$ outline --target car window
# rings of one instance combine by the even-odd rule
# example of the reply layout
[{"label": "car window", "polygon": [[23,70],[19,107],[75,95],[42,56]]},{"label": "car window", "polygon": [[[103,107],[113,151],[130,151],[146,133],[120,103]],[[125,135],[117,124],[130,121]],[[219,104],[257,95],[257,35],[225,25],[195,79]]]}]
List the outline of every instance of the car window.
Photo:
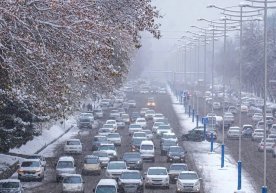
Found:
[{"label": "car window", "polygon": [[19,186],[20,186],[18,182],[1,182],[0,185],[0,189],[5,189],[5,188],[9,189],[14,188],[19,188]]},{"label": "car window", "polygon": [[149,169],[148,171],[148,175],[167,175],[167,170],[165,169]]},{"label": "car window", "polygon": [[69,177],[65,177],[63,181],[63,183],[77,184],[82,183],[82,181],[80,177],[78,176],[71,176]]},{"label": "car window", "polygon": [[37,161],[24,161],[23,163],[22,161],[21,167],[40,167],[40,163]]},{"label": "car window", "polygon": [[100,185],[102,186],[98,186],[95,193],[116,193],[117,192],[115,187],[111,185]]},{"label": "car window", "polygon": [[141,179],[141,175],[137,172],[123,172],[120,177],[120,179]]},{"label": "car window", "polygon": [[57,168],[73,168],[74,166],[73,162],[69,161],[59,161],[57,165]]},{"label": "car window", "polygon": [[179,178],[180,179],[186,179],[191,180],[198,179],[198,177],[196,173],[180,173]]},{"label": "car window", "polygon": [[84,161],[85,164],[95,164],[99,163],[99,162],[98,158],[85,158]]},{"label": "car window", "polygon": [[66,144],[69,145],[80,145],[80,142],[78,141],[67,141]]}]

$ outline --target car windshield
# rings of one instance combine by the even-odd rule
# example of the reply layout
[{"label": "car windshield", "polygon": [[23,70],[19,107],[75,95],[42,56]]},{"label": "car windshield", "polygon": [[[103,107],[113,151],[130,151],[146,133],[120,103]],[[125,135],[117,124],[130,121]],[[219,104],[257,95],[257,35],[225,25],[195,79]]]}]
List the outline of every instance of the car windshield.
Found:
[{"label": "car windshield", "polygon": [[147,122],[143,119],[140,119],[135,122]]},{"label": "car windshield", "polygon": [[115,127],[111,124],[105,124],[104,123],[103,128],[112,128]]},{"label": "car windshield", "polygon": [[157,128],[160,129],[166,129],[166,130],[170,129],[170,126],[166,125],[161,125]]},{"label": "car windshield", "polygon": [[8,189],[19,188],[19,183],[17,182],[0,182],[0,189]]},{"label": "car windshield", "polygon": [[151,110],[147,110],[146,113],[149,114],[155,114],[155,111]]},{"label": "car windshield", "polygon": [[139,125],[130,125],[129,128],[141,128],[141,126]]},{"label": "car windshield", "polygon": [[183,152],[184,151],[182,147],[170,147],[169,151],[172,152]]},{"label": "car windshield", "polygon": [[139,172],[123,172],[120,177],[120,179],[141,179],[141,176]]},{"label": "car windshield", "polygon": [[140,145],[143,140],[147,140],[144,138],[133,138],[132,143],[132,144],[136,145]]},{"label": "car windshield", "polygon": [[144,150],[152,150],[153,149],[153,145],[148,145],[144,144],[146,145],[141,145],[141,149]]},{"label": "car windshield", "polygon": [[102,186],[97,186],[95,193],[116,193],[117,192],[115,187],[111,185],[100,185]]},{"label": "car windshield", "polygon": [[126,169],[126,164],[124,162],[120,162],[118,163],[109,163],[107,168],[110,169]]},{"label": "car windshield", "polygon": [[163,135],[162,138],[167,139],[175,139],[177,137],[174,135]]},{"label": "car windshield", "polygon": [[111,120],[113,121],[107,121],[106,124],[115,124],[117,122],[115,121]]},{"label": "car windshield", "polygon": [[107,141],[107,138],[105,137],[96,137],[95,136],[94,141]]},{"label": "car windshield", "polygon": [[123,159],[135,158],[139,158],[137,159],[141,158],[141,155],[139,153],[126,153],[123,155]]},{"label": "car windshield", "polygon": [[77,184],[82,183],[81,177],[77,176],[67,176],[69,177],[65,177],[63,181],[63,183],[73,184]]},{"label": "car windshield", "polygon": [[73,168],[74,166],[72,161],[59,161],[57,165],[57,168]]},{"label": "car windshield", "polygon": [[124,115],[123,113],[122,118],[129,118],[129,115],[125,114]]},{"label": "car windshield", "polygon": [[169,140],[165,140],[163,143],[163,146],[174,146],[178,144],[174,141]]},{"label": "car windshield", "polygon": [[136,137],[146,137],[146,134],[144,133],[134,133],[133,137],[135,138]]},{"label": "car windshield", "polygon": [[104,146],[100,146],[99,149],[100,150],[115,150],[115,146],[111,145],[102,145]]},{"label": "car windshield", "polygon": [[95,164],[99,163],[98,158],[85,158],[84,161],[85,164]]},{"label": "car windshield", "polygon": [[186,170],[184,171],[188,170],[188,169],[187,165],[181,164],[182,165],[178,164],[174,164],[170,166],[170,170],[176,170],[183,171]]},{"label": "car windshield", "polygon": [[167,170],[165,169],[151,169],[151,167],[148,171],[148,175],[167,175]]},{"label": "car windshield", "polygon": [[194,180],[198,179],[198,177],[196,173],[180,173],[179,178],[179,179],[183,179]]},{"label": "car windshield", "polygon": [[95,113],[102,112],[102,110],[99,110],[95,109],[94,111]]},{"label": "car windshield", "polygon": [[66,144],[69,145],[80,145],[80,142],[78,141],[67,141]]},{"label": "car windshield", "polygon": [[108,135],[108,138],[119,138],[121,136],[117,133],[112,133]]},{"label": "car windshield", "polygon": [[24,161],[23,163],[22,161],[21,167],[39,167],[40,165],[38,161]]}]

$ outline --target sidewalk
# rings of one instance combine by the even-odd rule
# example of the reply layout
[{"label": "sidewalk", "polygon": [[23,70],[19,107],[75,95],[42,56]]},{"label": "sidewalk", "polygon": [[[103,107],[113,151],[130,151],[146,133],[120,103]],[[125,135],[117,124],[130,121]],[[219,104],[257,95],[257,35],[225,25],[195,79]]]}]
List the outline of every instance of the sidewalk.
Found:
[{"label": "sidewalk", "polygon": [[[225,168],[221,169],[220,165],[221,161],[220,148],[220,144],[214,142],[214,153],[210,153],[210,142],[184,142],[185,147],[193,159],[198,170],[203,180],[203,184],[205,192],[212,193],[232,193],[237,190],[237,179],[238,175],[237,162],[233,159],[231,155],[227,154],[227,148],[226,146],[225,159]],[[184,113],[185,111],[184,107],[178,101],[170,89],[168,89],[175,111],[180,121],[182,128],[182,133],[186,133],[190,130],[196,127],[196,123],[192,122],[192,118],[189,118],[187,114]],[[242,190],[246,193],[257,193],[254,187],[254,183],[250,176],[243,170],[242,173]]]}]

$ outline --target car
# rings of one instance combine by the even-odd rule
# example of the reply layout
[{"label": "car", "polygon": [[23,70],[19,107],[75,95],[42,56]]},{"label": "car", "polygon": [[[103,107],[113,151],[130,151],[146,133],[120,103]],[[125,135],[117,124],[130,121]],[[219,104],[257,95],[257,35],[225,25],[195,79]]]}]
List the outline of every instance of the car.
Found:
[{"label": "car", "polygon": [[117,123],[117,128],[120,129],[124,129],[126,127],[126,123],[121,120],[118,120]]},{"label": "car", "polygon": [[247,113],[249,110],[248,106],[244,105],[241,105],[240,109],[242,113]]},{"label": "car", "polygon": [[168,171],[170,179],[170,183],[176,183],[177,179],[179,175],[182,171],[188,171],[188,167],[187,164],[183,163],[174,163],[172,164],[171,164]]},{"label": "car", "polygon": [[233,106],[229,106],[228,108],[228,112],[231,112],[233,114],[237,114],[238,110],[237,107]]},{"label": "car", "polygon": [[168,125],[162,124],[164,125],[159,125],[156,131],[157,138],[158,137],[162,137],[160,136],[164,133],[171,133],[172,131],[172,127],[171,129],[170,125]]},{"label": "car", "polygon": [[24,180],[37,180],[41,182],[44,178],[44,173],[45,169],[40,160],[41,159],[27,159],[23,160],[19,167],[18,171],[17,169],[18,179],[23,181]]},{"label": "car", "polygon": [[112,143],[113,143],[118,146],[121,146],[121,138],[120,134],[115,132],[116,133],[109,133],[107,136],[107,140]]},{"label": "car", "polygon": [[125,113],[121,115],[121,121],[122,121],[126,124],[130,124],[130,118],[129,114],[125,114]]},{"label": "car", "polygon": [[94,109],[93,112],[94,117],[99,119],[103,118],[104,114],[102,109]]},{"label": "car", "polygon": [[109,144],[101,144],[98,149],[98,151],[103,151],[107,153],[109,158],[111,159],[109,160],[116,160],[118,159],[117,154],[118,156],[117,151],[117,150],[114,144],[107,143]]},{"label": "car", "polygon": [[[273,148],[273,147],[275,144],[275,139],[270,138],[266,138],[266,151],[268,152],[272,152]],[[258,150],[259,152],[263,152],[265,147],[264,144],[264,139],[262,139],[262,140],[258,145]]]},{"label": "car", "polygon": [[144,141],[148,139],[145,137],[144,138],[140,137],[141,138],[132,138],[131,143],[131,150],[132,152],[139,151],[140,147],[140,146],[143,140]]},{"label": "car", "polygon": [[145,174],[145,188],[147,189],[151,187],[166,187],[168,190],[170,186],[169,180],[169,177],[167,169],[164,167],[149,167],[146,173]]},{"label": "car", "polygon": [[151,130],[147,129],[142,131],[146,133],[146,135],[147,139],[152,140],[153,138],[153,134]]},{"label": "car", "polygon": [[140,116],[143,117],[144,117],[147,110],[149,110],[149,108],[141,108],[140,112]]},{"label": "car", "polygon": [[64,152],[68,154],[71,153],[77,154],[81,154],[82,152],[82,144],[80,140],[81,139],[70,139],[66,140],[64,147]]},{"label": "car", "polygon": [[224,119],[224,123],[225,125],[229,125],[229,126],[234,123],[235,119],[233,114],[230,112],[225,112],[223,117]]},{"label": "car", "polygon": [[91,174],[95,174],[100,175],[101,173],[101,163],[99,157],[94,155],[88,155],[84,157],[82,172],[83,175]]},{"label": "car", "polygon": [[129,135],[131,135],[135,132],[138,132],[143,130],[142,126],[139,124],[130,124],[129,127],[128,131],[129,129]]},{"label": "car", "polygon": [[115,119],[116,121],[116,118],[120,117],[120,114],[118,110],[116,109],[114,109],[110,111],[109,116],[110,119]]},{"label": "car", "polygon": [[139,171],[135,170],[131,170],[127,171],[123,171],[118,180],[119,189],[123,192],[143,193],[144,191],[143,181],[143,177],[141,175]]},{"label": "car", "polygon": [[240,128],[238,127],[230,127],[227,133],[227,138],[230,139],[239,139],[239,138],[241,134]]},{"label": "car", "polygon": [[152,98],[148,98],[147,105],[149,108],[155,107],[156,105],[155,100],[154,102],[154,98],[150,97]]},{"label": "car", "polygon": [[182,141],[203,141],[205,138],[204,133],[204,129],[200,128],[195,128],[189,131],[188,132],[187,134],[183,134],[181,137]]},{"label": "car", "polygon": [[270,125],[271,127],[274,122],[274,117],[271,115],[267,115],[266,118],[267,125],[270,127]]},{"label": "car", "polygon": [[139,152],[125,152],[123,155],[122,159],[126,162],[128,169],[132,169],[143,170],[143,160]]},{"label": "car", "polygon": [[206,139],[207,141],[211,141],[213,137],[214,142],[217,138],[217,131],[215,127],[213,126],[209,126],[209,124],[206,128]]},{"label": "car", "polygon": [[164,119],[166,117],[164,115],[160,113],[156,113],[153,117],[153,122],[157,122],[161,119]]},{"label": "car", "polygon": [[171,146],[177,146],[178,145],[176,141],[168,140],[163,140],[161,144],[160,143],[161,155],[162,156],[166,155],[168,150],[170,147]]},{"label": "car", "polygon": [[262,113],[254,113],[252,117],[252,121],[254,122],[258,122],[262,120],[263,118],[263,117]]},{"label": "car", "polygon": [[94,120],[93,120],[87,116],[80,116],[77,122],[79,129],[85,128],[92,129],[93,127]]},{"label": "car", "polygon": [[94,156],[97,156],[99,159],[101,166],[102,167],[106,167],[108,163],[110,160],[110,159],[107,152],[105,151],[96,151],[92,152],[93,157]]},{"label": "car", "polygon": [[84,182],[81,175],[79,174],[66,174],[63,179],[62,184],[62,192],[67,193],[67,192],[78,193],[84,193]]},{"label": "car", "polygon": [[252,135],[252,141],[261,141],[264,137],[264,129],[255,129]]},{"label": "car", "polygon": [[45,170],[46,168],[46,160],[44,156],[42,155],[37,154],[34,154],[30,155],[26,158],[29,159],[39,159],[40,160],[42,165],[44,168]]},{"label": "car", "polygon": [[155,116],[155,111],[153,110],[147,110],[145,113],[145,119],[150,120],[148,119],[153,119],[154,114]]},{"label": "car", "polygon": [[140,116],[140,113],[135,111],[133,113],[132,111],[130,118],[131,122],[135,122],[137,118],[141,117]]},{"label": "car", "polygon": [[96,135],[100,136],[107,137],[107,135],[114,132],[113,130],[113,126],[112,128],[101,128],[98,130],[98,134]]},{"label": "car", "polygon": [[178,162],[176,163],[186,162],[186,156],[187,152],[185,151],[183,147],[179,146],[170,146],[168,150],[167,151],[167,162]]},{"label": "car", "polygon": [[147,124],[146,119],[144,118],[137,118],[135,124],[137,124],[141,125],[142,128],[146,128]]},{"label": "car", "polygon": [[94,137],[92,141],[92,151],[93,151],[97,150],[100,145],[100,144],[105,143],[109,142],[108,141],[106,136],[102,135],[98,135],[94,136]]},{"label": "car", "polygon": [[160,143],[162,143],[163,140],[168,140],[173,141],[177,143],[178,143],[178,139],[175,133],[171,132],[166,132],[168,133],[162,133],[161,138],[161,139]]},{"label": "car", "polygon": [[276,134],[276,124],[272,124],[271,128],[270,129],[270,134]]},{"label": "car", "polygon": [[269,133],[268,138],[273,139],[274,139],[276,143],[276,134],[270,134]]},{"label": "car", "polygon": [[102,109],[106,109],[112,106],[110,99],[102,99],[100,103],[100,106]]},{"label": "car", "polygon": [[72,156],[63,156],[61,157],[60,157],[56,165],[56,181],[59,182],[62,180],[65,174],[76,174],[75,160],[74,159]]},{"label": "car", "polygon": [[114,179],[118,179],[122,173],[123,172],[128,170],[127,166],[125,161],[110,161],[107,166],[106,171],[106,177]]},{"label": "car", "polygon": [[254,131],[254,129],[252,125],[243,125],[242,133],[242,137],[246,137],[244,138],[248,137],[252,137],[252,135]]},{"label": "car", "polygon": [[102,127],[102,128],[107,129],[111,130],[109,131],[112,132],[116,132],[117,131],[117,127],[113,124],[104,124]]},{"label": "car", "polygon": [[20,181],[21,180],[15,179],[2,179],[4,180],[0,180],[0,192],[3,193],[24,193],[24,189]]},{"label": "car", "polygon": [[164,125],[166,123],[162,122],[154,122],[153,126],[152,127],[152,132],[155,133],[156,133],[157,129],[160,125]]},{"label": "car", "polygon": [[141,132],[134,132],[132,136],[132,138],[147,138],[147,136],[145,132],[143,131],[139,131]]},{"label": "car", "polygon": [[109,124],[113,125],[114,131],[116,131],[118,126],[117,125],[117,121],[115,120],[106,120],[106,124],[105,122],[106,125],[111,125]]},{"label": "car", "polygon": [[155,162],[155,148],[154,143],[150,140],[143,140],[140,145],[139,151],[141,154],[142,159],[145,160],[152,160],[150,161]]},{"label": "car", "polygon": [[201,185],[201,177],[200,179],[195,171],[181,171],[179,175],[176,184],[176,192],[179,193],[185,192],[196,193],[200,193]]},{"label": "car", "polygon": [[118,185],[116,181],[117,180],[111,179],[100,179],[100,180],[97,185],[95,189],[93,189],[93,192],[98,193],[118,193]]}]

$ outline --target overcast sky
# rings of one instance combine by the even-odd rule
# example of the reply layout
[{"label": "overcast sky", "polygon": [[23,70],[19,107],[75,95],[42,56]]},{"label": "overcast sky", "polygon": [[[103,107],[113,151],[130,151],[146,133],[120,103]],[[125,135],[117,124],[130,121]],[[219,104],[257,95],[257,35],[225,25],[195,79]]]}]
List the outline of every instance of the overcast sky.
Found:
[{"label": "overcast sky", "polygon": [[149,45],[150,43],[151,47],[143,47],[140,51],[151,54],[151,60],[148,65],[150,64],[156,66],[168,59],[169,51],[173,50],[173,47],[182,35],[187,35],[186,31],[189,30],[197,31],[189,27],[192,25],[207,27],[206,23],[198,21],[196,20],[200,18],[204,18],[212,20],[218,20],[221,16],[220,11],[213,8],[206,8],[206,6],[210,4],[214,4],[220,7],[224,7],[235,6],[239,4],[242,0],[153,0],[153,4],[157,6],[157,8],[160,12],[163,17],[159,22],[161,23],[161,32],[162,36],[161,40],[157,40],[153,39],[151,35],[147,34],[143,36],[143,42],[148,42],[145,44]]}]

